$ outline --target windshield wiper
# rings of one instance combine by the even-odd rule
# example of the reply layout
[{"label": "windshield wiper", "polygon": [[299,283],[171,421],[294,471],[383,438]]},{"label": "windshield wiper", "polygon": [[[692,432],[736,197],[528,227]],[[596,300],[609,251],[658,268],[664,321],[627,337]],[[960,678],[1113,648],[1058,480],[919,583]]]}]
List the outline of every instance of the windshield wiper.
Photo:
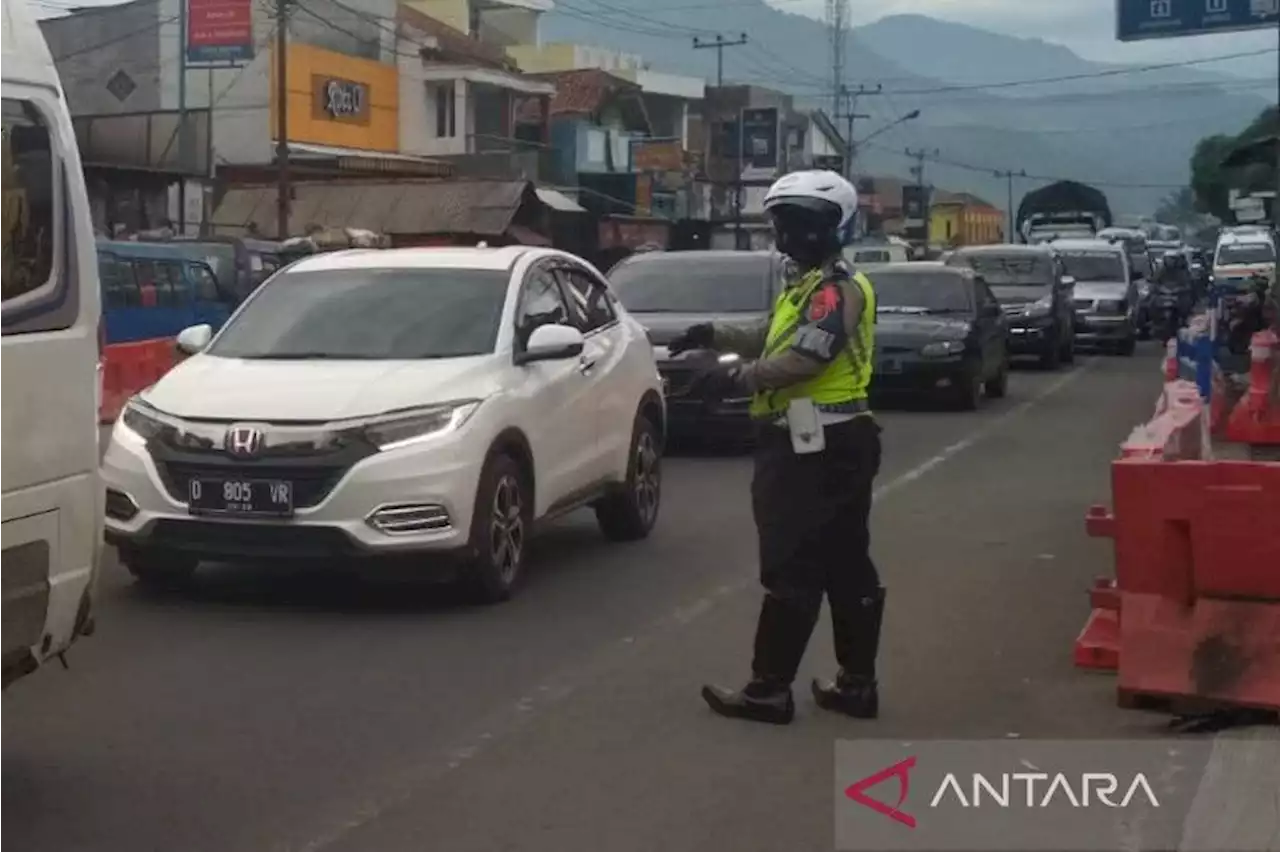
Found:
[{"label": "windshield wiper", "polygon": [[877,313],[892,313],[915,314],[925,314],[930,312],[930,309],[922,306],[896,306],[882,305],[877,307]]}]

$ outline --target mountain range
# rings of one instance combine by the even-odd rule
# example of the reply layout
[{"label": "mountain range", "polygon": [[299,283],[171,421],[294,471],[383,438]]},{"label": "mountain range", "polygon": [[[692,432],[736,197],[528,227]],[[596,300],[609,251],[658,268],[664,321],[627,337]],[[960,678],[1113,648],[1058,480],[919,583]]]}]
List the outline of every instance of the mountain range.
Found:
[{"label": "mountain range", "polygon": [[[1028,190],[1062,177],[1092,183],[1104,191],[1117,213],[1149,213],[1173,190],[1189,182],[1189,158],[1197,140],[1211,133],[1237,133],[1278,97],[1276,78],[1242,78],[1213,72],[1209,64],[1143,69],[1093,62],[1046,40],[1018,38],[919,15],[894,15],[852,30],[846,37],[844,82],[851,87],[880,87],[880,94],[858,98],[854,137],[861,142],[855,168],[859,175],[907,176],[911,163],[905,149],[927,150],[926,181],[943,189],[972,192],[1004,209],[1008,185],[997,169],[1027,173],[1014,179],[1014,204]],[[707,0],[666,7],[641,0],[579,0],[592,6],[560,3],[542,19],[542,41],[587,44],[643,56],[651,70],[716,78],[716,50],[693,50],[693,39],[747,36],[747,44],[723,49],[725,82],[751,83],[795,94],[798,104],[833,111],[830,35],[820,21],[769,6],[761,0]],[[918,108],[919,119],[888,127],[898,117]],[[1057,82],[1024,84],[1049,77]]]}]

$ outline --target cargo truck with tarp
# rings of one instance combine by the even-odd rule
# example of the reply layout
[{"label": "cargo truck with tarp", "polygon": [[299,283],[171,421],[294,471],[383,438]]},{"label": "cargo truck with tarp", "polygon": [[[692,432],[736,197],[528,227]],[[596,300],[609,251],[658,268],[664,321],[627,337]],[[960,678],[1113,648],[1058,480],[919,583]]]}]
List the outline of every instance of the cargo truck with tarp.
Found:
[{"label": "cargo truck with tarp", "polygon": [[1094,187],[1071,181],[1060,181],[1029,192],[1023,198],[1016,213],[1016,230],[1022,243],[1039,243],[1065,238],[1087,238],[1112,225],[1113,217],[1105,195]]}]

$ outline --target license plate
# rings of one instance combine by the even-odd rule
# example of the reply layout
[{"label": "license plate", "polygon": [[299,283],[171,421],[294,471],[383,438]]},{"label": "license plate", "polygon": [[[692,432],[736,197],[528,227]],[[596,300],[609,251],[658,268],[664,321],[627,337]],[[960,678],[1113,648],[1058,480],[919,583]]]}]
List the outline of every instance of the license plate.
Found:
[{"label": "license plate", "polygon": [[293,515],[293,484],[289,481],[234,478],[228,479],[206,478],[192,478],[188,485],[189,510],[192,514],[211,513],[241,515],[284,516]]},{"label": "license plate", "polygon": [[902,361],[895,359],[887,359],[881,362],[881,371],[884,373],[902,373]]}]

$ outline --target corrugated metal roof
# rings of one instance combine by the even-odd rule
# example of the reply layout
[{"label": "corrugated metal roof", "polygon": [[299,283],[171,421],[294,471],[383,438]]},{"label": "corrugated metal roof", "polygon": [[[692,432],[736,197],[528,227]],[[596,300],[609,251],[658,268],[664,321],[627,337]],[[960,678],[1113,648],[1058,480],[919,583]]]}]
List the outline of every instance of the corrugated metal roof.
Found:
[{"label": "corrugated metal roof", "polygon": [[[461,233],[498,236],[506,232],[527,194],[532,197],[532,184],[522,181],[436,181],[424,182],[297,184],[291,210],[290,233],[301,234],[312,224],[330,228],[360,228],[387,234]],[[214,214],[213,221],[219,228],[244,228],[252,222],[263,235],[276,234],[275,187],[229,189]]]},{"label": "corrugated metal roof", "polygon": [[586,212],[583,207],[563,193],[557,190],[545,187],[537,187],[536,192],[538,199],[554,210],[566,212]]}]

